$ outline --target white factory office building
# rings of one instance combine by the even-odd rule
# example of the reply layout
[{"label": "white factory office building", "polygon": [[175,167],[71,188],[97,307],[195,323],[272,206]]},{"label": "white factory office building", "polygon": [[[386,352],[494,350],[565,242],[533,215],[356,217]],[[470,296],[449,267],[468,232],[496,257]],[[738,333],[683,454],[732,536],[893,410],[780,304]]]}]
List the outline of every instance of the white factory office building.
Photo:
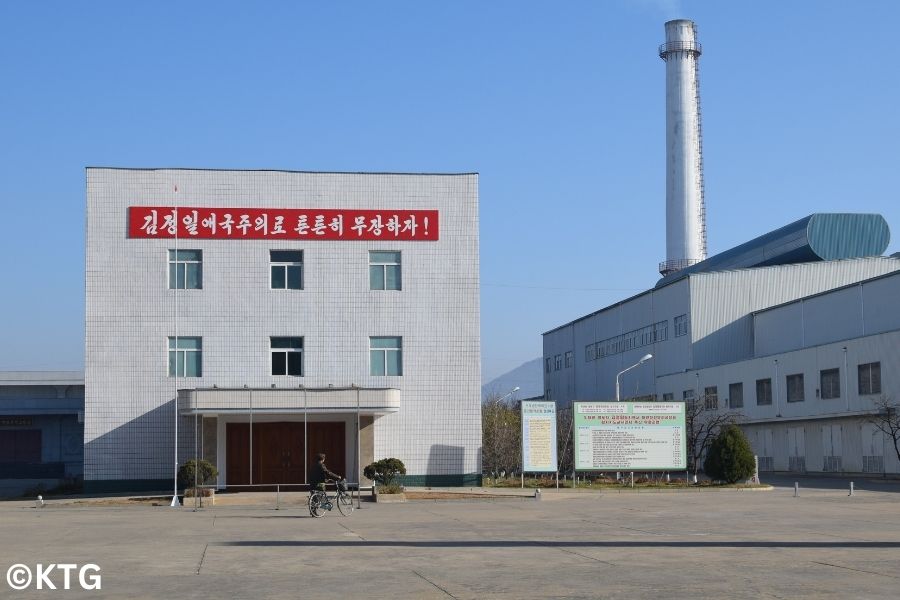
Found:
[{"label": "white factory office building", "polygon": [[545,396],[563,406],[575,401],[614,400],[616,375],[650,352],[654,358],[621,376],[622,398],[703,402],[710,410],[735,412],[765,471],[900,474],[900,467],[892,441],[870,422],[880,399],[900,400],[900,256],[880,256],[890,241],[887,225],[879,215],[815,214],[661,279],[654,288],[546,332],[543,337]]},{"label": "white factory office building", "polygon": [[327,173],[275,171],[88,168],[87,177],[85,410],[84,414],[84,478],[86,491],[166,489],[173,479],[177,420],[179,464],[197,454],[218,465],[218,487],[304,483],[315,453],[326,452],[329,468],[359,482],[362,468],[373,460],[394,456],[406,463],[408,484],[469,485],[480,482],[481,465],[478,174]]}]

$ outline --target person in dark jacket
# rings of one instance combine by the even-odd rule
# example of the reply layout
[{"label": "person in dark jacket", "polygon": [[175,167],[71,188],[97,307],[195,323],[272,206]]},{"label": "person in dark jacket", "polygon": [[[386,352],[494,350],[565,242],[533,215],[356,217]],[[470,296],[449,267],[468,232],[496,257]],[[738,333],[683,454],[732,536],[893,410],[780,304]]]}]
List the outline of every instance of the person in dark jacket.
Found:
[{"label": "person in dark jacket", "polygon": [[309,475],[309,484],[311,490],[317,488],[323,490],[325,489],[325,480],[330,479],[337,481],[342,480],[342,476],[329,470],[325,464],[326,455],[323,453],[318,453],[316,462],[313,466]]}]

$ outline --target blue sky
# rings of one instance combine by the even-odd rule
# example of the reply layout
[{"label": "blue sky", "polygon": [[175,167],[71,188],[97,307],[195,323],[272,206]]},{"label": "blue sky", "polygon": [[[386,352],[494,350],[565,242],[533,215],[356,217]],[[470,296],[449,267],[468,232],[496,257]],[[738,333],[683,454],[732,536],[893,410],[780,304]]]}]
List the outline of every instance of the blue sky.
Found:
[{"label": "blue sky", "polygon": [[0,369],[79,369],[83,364],[84,166],[260,168],[339,171],[480,171],[483,374],[487,380],[541,354],[541,332],[653,285],[664,253],[664,63],[655,55],[667,18],[696,19],[704,49],[701,71],[709,249],[712,254],[816,211],[879,212],[900,232],[900,75],[895,61],[899,2],[681,2],[620,0],[603,2],[450,2],[120,3],[8,2],[0,5],[0,196],[2,206],[0,324]]}]

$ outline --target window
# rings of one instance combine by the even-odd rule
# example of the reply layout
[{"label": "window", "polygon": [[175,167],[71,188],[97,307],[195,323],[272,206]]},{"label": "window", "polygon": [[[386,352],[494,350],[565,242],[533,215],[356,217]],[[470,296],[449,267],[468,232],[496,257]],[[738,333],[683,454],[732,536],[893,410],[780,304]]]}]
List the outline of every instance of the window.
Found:
[{"label": "window", "polygon": [[682,396],[683,394],[683,400],[686,406],[686,410],[691,410],[694,408],[695,398],[695,393],[693,389],[688,390],[684,390]]},{"label": "window", "polygon": [[299,290],[303,289],[303,251],[279,250],[270,250],[270,257],[271,289],[288,289]]},{"label": "window", "polygon": [[585,346],[585,362],[590,362],[596,358],[595,351],[595,344],[589,344]]},{"label": "window", "polygon": [[271,357],[271,375],[285,375],[303,377],[303,337],[270,337]]},{"label": "window", "polygon": [[654,341],[663,341],[667,340],[668,326],[668,320],[660,322],[653,325],[653,337]]},{"label": "window", "polygon": [[370,337],[370,374],[374,376],[400,376],[403,374],[402,363],[402,337],[378,336],[380,337]]},{"label": "window", "polygon": [[756,402],[758,406],[768,405],[772,405],[772,389],[771,378],[761,379],[756,381]]},{"label": "window", "polygon": [[168,337],[168,376],[189,377],[202,377],[202,337]]},{"label": "window", "polygon": [[558,354],[554,356],[554,370],[557,371],[561,369],[562,363],[562,355]]},{"label": "window", "polygon": [[665,402],[673,402],[674,400],[674,394],[672,393],[663,393],[662,397],[662,401]]},{"label": "window", "polygon": [[741,382],[729,384],[729,408],[743,408],[743,383]]},{"label": "window", "polygon": [[202,289],[202,250],[168,250],[169,278],[169,289]]},{"label": "window", "polygon": [[705,408],[708,410],[718,410],[718,399],[717,386],[711,386],[705,388],[704,392]]},{"label": "window", "polygon": [[574,355],[572,351],[567,351],[565,354],[565,367],[570,369],[573,365],[574,359]]},{"label": "window", "polygon": [[820,381],[821,399],[833,399],[840,398],[840,374],[839,369],[829,369],[820,371]]},{"label": "window", "polygon": [[803,374],[796,374],[792,375],[787,375],[786,379],[787,397],[787,402],[801,402],[805,400],[804,387],[804,378]]},{"label": "window", "polygon": [[689,334],[690,324],[688,314],[683,315],[677,316],[674,319],[675,336],[677,337]]},{"label": "window", "polygon": [[858,390],[860,395],[881,394],[881,383],[880,362],[873,363],[861,364],[858,367]]},{"label": "window", "polygon": [[549,357],[545,359],[545,371],[546,373],[550,373],[552,369],[552,359]]},{"label": "window", "polygon": [[402,290],[401,277],[401,252],[397,251],[370,251],[369,258],[370,290]]}]

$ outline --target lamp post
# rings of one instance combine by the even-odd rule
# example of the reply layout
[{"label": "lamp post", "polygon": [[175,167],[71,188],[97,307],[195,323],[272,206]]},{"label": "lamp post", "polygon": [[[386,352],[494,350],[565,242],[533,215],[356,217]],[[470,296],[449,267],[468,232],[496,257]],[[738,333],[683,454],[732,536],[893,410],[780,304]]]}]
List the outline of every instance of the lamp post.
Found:
[{"label": "lamp post", "polygon": [[641,358],[639,362],[619,372],[616,376],[616,402],[620,401],[620,376],[628,371],[633,369],[650,360],[653,358],[653,354],[647,354]]},{"label": "lamp post", "polygon": [[518,385],[511,390],[507,393],[499,398],[497,401],[498,403],[501,402],[512,395],[521,389]]}]

